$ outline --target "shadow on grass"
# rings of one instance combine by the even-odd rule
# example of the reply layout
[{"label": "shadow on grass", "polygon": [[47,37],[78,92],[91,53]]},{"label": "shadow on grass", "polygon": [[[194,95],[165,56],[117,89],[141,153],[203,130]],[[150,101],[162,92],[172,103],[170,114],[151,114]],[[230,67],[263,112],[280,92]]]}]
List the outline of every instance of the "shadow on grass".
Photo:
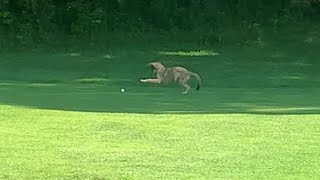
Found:
[{"label": "shadow on grass", "polygon": [[[169,87],[141,84],[138,80],[143,77],[149,77],[151,73],[149,68],[144,65],[154,58],[154,53],[124,51],[120,53],[95,56],[84,55],[80,53],[35,55],[15,54],[6,56],[0,68],[0,104],[55,110],[92,112],[139,113],[162,113],[191,114],[230,113],[275,114],[320,114],[320,92],[317,56],[313,54],[309,56],[287,53],[277,50],[267,50],[247,49],[243,50],[236,47],[222,51],[220,56],[209,50],[197,51],[174,51],[158,52],[162,60],[169,65],[183,65],[200,73],[203,78],[204,87],[197,91],[193,90],[187,95],[181,94],[181,89],[175,86]],[[121,87],[125,89],[124,93],[120,92]]]},{"label": "shadow on grass", "polygon": [[124,113],[185,114],[226,114],[237,113],[260,114],[316,114],[320,113],[320,103],[319,88],[307,88],[303,89],[295,88],[203,88],[198,91],[193,90],[190,94],[186,95],[181,94],[180,88],[166,87],[156,87],[147,85],[137,84],[126,88],[124,93],[120,92],[124,84],[100,83],[89,83],[86,80],[85,83],[41,83],[18,83],[12,82],[0,83],[0,104],[4,105],[23,106],[33,108],[70,111],[95,112]]}]

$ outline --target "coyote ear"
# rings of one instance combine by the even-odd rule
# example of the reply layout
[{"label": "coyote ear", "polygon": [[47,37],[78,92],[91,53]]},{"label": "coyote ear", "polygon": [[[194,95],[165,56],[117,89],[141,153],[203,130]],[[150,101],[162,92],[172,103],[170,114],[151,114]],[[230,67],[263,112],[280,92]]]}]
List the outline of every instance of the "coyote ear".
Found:
[{"label": "coyote ear", "polygon": [[155,68],[154,65],[154,63],[151,63],[147,64],[148,67]]}]

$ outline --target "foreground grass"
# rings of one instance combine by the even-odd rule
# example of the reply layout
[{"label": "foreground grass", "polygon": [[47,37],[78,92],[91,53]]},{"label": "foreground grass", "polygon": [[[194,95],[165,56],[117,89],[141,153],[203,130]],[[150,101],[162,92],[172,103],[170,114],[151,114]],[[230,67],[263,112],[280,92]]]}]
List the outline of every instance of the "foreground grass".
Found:
[{"label": "foreground grass", "polygon": [[256,179],[260,178],[275,179],[315,179],[320,176],[319,168],[320,164],[320,124],[320,115],[251,115],[247,114],[219,115],[211,115],[207,114],[199,115],[168,115],[108,113],[91,113],[43,110],[1,105],[0,110],[0,179],[119,179],[123,178],[136,179],[154,179],[158,178],[181,179],[195,178],[210,179],[216,178],[229,179]]}]

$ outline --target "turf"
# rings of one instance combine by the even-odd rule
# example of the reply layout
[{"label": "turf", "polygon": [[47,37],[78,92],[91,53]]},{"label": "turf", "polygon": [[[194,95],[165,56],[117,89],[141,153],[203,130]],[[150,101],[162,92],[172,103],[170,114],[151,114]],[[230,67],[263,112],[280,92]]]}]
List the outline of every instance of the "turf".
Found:
[{"label": "turf", "polygon": [[194,115],[155,115],[100,113],[88,113],[29,109],[6,106],[1,106],[0,128],[1,150],[0,179],[120,179],[124,178],[133,179],[154,179],[158,178],[179,179],[211,179],[215,178],[230,179],[304,179],[316,178],[320,173],[318,168],[320,164],[319,143],[319,115],[286,115],[282,116],[274,115],[212,115],[208,114]]},{"label": "turf", "polygon": [[[58,53],[7,53],[0,56],[0,179],[166,179],[315,179],[319,176],[320,118],[320,101],[319,68],[317,44],[303,46],[292,44],[278,46],[274,44],[261,48],[239,46],[225,47],[221,49],[166,49],[130,50],[91,54],[82,52]],[[181,94],[182,89],[173,85],[168,87],[148,85],[139,83],[140,78],[150,76],[151,72],[145,65],[153,59],[160,59],[167,65],[182,65],[193,71],[200,73],[203,79],[203,86],[198,92],[193,89],[189,95]],[[120,92],[121,87],[126,89],[125,93]],[[191,81],[194,88],[196,81]]]}]

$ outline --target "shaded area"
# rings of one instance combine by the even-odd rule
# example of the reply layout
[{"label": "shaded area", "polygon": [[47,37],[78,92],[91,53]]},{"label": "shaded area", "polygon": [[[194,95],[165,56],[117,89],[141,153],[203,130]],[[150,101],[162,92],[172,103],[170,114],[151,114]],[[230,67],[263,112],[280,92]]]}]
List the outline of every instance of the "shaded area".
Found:
[{"label": "shaded area", "polygon": [[[120,51],[109,53],[89,55],[84,53],[48,54],[3,54],[0,69],[0,104],[4,104],[56,110],[96,112],[145,113],[245,113],[268,114],[297,114],[320,113],[320,78],[319,65],[317,53],[301,48],[295,51],[284,48],[280,50],[272,46],[263,49],[246,47],[232,47],[215,50],[220,55],[210,56],[199,56],[159,55],[156,50],[144,51]],[[144,65],[155,59],[161,59],[167,66],[180,65],[200,74],[203,80],[203,87],[198,91],[194,90],[195,80],[190,80],[193,89],[189,95],[182,95],[180,88],[174,85],[166,87],[154,85],[141,84],[138,79],[151,76],[151,71]],[[196,52],[195,50],[167,51],[166,52]],[[125,89],[125,93],[120,92],[121,87]]]},{"label": "shaded area", "polygon": [[2,83],[0,90],[0,98],[2,104],[14,105],[45,109],[74,111],[97,112],[134,113],[213,113],[243,113],[266,114],[303,114],[320,113],[320,88],[309,88],[303,89],[289,88],[204,88],[197,92],[193,91],[188,95],[180,94],[180,88],[149,87],[129,86],[124,93],[120,92],[121,85],[93,84],[34,84],[22,83],[18,84],[12,83]]}]

